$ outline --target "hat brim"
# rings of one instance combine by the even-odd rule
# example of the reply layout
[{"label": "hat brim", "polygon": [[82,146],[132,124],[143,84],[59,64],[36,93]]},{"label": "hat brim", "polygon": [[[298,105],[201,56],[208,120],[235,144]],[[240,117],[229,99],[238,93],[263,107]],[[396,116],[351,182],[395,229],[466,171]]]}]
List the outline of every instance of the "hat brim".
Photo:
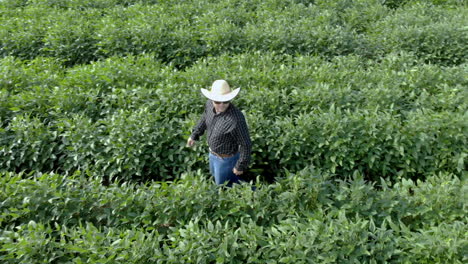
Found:
[{"label": "hat brim", "polygon": [[234,90],[227,94],[222,95],[214,94],[206,89],[201,88],[201,91],[204,96],[213,101],[220,102],[226,102],[231,100],[237,96],[240,90],[240,88],[238,88]]}]

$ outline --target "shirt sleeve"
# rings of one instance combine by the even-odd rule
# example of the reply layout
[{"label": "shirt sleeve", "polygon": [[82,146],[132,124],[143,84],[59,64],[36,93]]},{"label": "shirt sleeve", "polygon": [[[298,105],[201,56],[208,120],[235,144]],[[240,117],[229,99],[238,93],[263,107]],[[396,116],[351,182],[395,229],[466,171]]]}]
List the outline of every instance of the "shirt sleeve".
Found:
[{"label": "shirt sleeve", "polygon": [[239,146],[240,157],[235,166],[238,171],[245,171],[248,167],[250,162],[252,145],[248,129],[247,124],[243,115],[241,115],[238,121],[234,130],[233,131],[233,135]]},{"label": "shirt sleeve", "polygon": [[205,106],[205,109],[200,119],[197,124],[194,128],[191,135],[192,140],[193,140],[197,141],[200,137],[205,131],[207,127],[206,122],[206,112],[207,110]]}]

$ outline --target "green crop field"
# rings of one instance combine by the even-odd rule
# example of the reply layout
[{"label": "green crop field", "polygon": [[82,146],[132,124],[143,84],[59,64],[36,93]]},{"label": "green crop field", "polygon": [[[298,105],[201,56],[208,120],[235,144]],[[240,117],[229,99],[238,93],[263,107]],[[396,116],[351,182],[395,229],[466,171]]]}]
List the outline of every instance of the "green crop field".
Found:
[{"label": "green crop field", "polygon": [[[0,0],[0,263],[464,263],[468,262],[468,186],[467,181],[468,127],[468,3],[462,0],[135,0]],[[246,117],[253,144],[251,168],[244,177],[249,182],[229,188],[218,188],[209,174],[206,137],[192,150],[185,143],[203,110],[205,99],[199,90],[222,78],[241,91],[234,101]]]}]

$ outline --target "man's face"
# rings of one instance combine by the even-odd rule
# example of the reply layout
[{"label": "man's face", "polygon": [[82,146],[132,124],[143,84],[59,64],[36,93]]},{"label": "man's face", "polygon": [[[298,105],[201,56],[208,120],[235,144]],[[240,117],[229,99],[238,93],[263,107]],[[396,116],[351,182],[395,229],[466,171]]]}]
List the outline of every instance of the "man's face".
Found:
[{"label": "man's face", "polygon": [[229,106],[230,102],[219,102],[213,101],[213,105],[215,109],[218,113],[226,111],[226,110]]}]

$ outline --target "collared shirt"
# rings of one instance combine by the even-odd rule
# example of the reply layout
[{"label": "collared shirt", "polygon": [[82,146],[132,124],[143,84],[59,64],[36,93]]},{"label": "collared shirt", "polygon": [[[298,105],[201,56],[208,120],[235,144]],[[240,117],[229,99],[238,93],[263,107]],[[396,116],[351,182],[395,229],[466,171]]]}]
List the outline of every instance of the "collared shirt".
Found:
[{"label": "collared shirt", "polygon": [[201,135],[207,130],[207,139],[209,147],[213,152],[220,154],[233,155],[240,151],[240,157],[235,167],[238,171],[242,171],[246,170],[250,162],[251,150],[252,146],[246,121],[243,113],[231,103],[225,111],[220,113],[216,113],[212,101],[208,100],[205,106],[205,110],[200,120],[195,127],[191,135],[192,140],[198,140]]}]

